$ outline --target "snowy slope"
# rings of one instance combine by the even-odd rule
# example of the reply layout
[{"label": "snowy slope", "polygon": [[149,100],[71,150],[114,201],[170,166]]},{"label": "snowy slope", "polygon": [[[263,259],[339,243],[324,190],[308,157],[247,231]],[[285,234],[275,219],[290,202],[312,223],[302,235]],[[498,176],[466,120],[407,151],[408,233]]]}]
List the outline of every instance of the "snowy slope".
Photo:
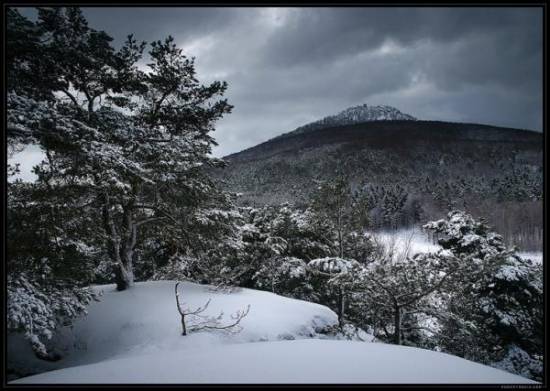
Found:
[{"label": "snowy slope", "polygon": [[117,292],[114,284],[94,287],[103,294],[99,302],[93,302],[88,309],[88,315],[77,320],[71,328],[63,328],[56,333],[54,343],[63,359],[54,363],[37,359],[26,342],[20,335],[10,335],[8,339],[7,354],[10,367],[20,374],[33,374],[55,369],[98,362],[102,360],[152,353],[174,351],[222,344],[272,340],[308,338],[316,335],[316,329],[337,323],[337,315],[325,306],[284,297],[267,292],[247,289],[236,289],[230,293],[223,291],[213,291],[211,286],[184,282],[179,288],[183,307],[197,308],[212,299],[204,315],[214,316],[224,311],[224,320],[230,321],[231,314],[250,305],[249,315],[240,322],[244,330],[232,336],[222,332],[198,332],[182,337],[180,319],[176,307],[173,281],[150,281],[137,284],[132,290]]},{"label": "snowy slope", "polygon": [[318,328],[338,322],[335,313],[323,306],[250,289],[240,289],[233,292],[212,291],[210,286],[183,283],[182,299],[193,308],[203,304],[208,298],[212,300],[207,312],[214,316],[222,309],[229,314],[250,304],[250,313],[242,322],[243,329],[239,334],[231,335],[215,332],[198,332],[182,337],[173,291],[174,281],[140,282],[130,291],[116,292],[113,285],[96,287],[104,292],[102,301],[91,305],[88,316],[78,321],[73,328],[64,331],[66,357],[57,364],[61,369],[19,379],[13,384],[48,383],[261,383],[267,382],[290,383],[393,383],[397,382],[438,383],[528,383],[527,379],[452,356],[420,349],[373,343],[319,339]]},{"label": "snowy slope", "polygon": [[497,384],[536,383],[502,371],[449,355],[421,349],[374,343],[320,340],[300,340],[226,345],[213,347],[207,350],[198,348],[153,355],[143,355],[51,372],[22,379],[13,383],[35,384],[40,383],[274,383],[492,383]]}]

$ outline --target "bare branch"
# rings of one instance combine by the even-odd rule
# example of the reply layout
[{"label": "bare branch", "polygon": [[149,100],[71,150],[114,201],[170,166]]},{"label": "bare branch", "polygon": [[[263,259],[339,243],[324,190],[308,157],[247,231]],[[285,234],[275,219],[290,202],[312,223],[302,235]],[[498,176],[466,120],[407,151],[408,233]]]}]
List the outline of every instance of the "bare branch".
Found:
[{"label": "bare branch", "polygon": [[223,318],[223,311],[216,317],[208,317],[200,314],[205,311],[210,303],[211,299],[210,299],[201,307],[194,310],[186,309],[187,310],[182,309],[179,297],[178,287],[181,282],[177,282],[175,286],[175,292],[177,308],[181,317],[182,335],[187,335],[188,330],[186,325],[185,318],[187,316],[194,316],[205,319],[198,323],[194,324],[189,327],[189,331],[198,331],[207,329],[228,331],[234,333],[241,331],[240,323],[242,319],[248,315],[250,308],[249,304],[245,310],[239,310],[231,315],[232,322],[224,325],[221,322]]},{"label": "bare branch", "polygon": [[189,308],[185,311],[184,312],[185,315],[197,315],[201,313],[206,310],[211,300],[212,299],[208,299],[208,300],[204,306],[200,307],[199,307],[193,311],[192,312]]},{"label": "bare branch", "polygon": [[441,287],[444,284],[448,277],[455,273],[458,269],[459,268],[455,268],[455,269],[449,272],[442,277],[440,281],[428,289],[422,292],[421,292],[406,302],[401,305],[406,306],[407,306],[417,301],[435,291]]},{"label": "bare branch", "polygon": [[223,312],[217,317],[210,318],[205,321],[191,326],[189,330],[196,331],[207,329],[224,330],[234,332],[239,332],[243,328],[236,328],[244,317],[248,315],[250,309],[250,305],[248,305],[245,310],[239,310],[230,316],[234,322],[224,325],[220,323],[221,317],[222,319]]},{"label": "bare branch", "polygon": [[73,103],[77,108],[81,108],[81,107],[78,102],[74,95],[71,94],[68,90],[62,89],[61,90]]},{"label": "bare branch", "polygon": [[136,227],[156,221],[161,220],[163,220],[167,217],[150,217],[152,218],[148,218],[135,222],[134,226]]}]

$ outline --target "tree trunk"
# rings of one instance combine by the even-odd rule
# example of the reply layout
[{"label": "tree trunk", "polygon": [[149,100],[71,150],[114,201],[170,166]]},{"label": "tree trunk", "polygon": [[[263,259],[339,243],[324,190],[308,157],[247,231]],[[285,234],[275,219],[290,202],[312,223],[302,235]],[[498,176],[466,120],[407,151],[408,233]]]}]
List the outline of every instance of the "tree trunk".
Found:
[{"label": "tree trunk", "polygon": [[397,304],[394,308],[394,317],[395,315],[394,322],[394,343],[398,345],[401,345],[401,309]]},{"label": "tree trunk", "polygon": [[339,257],[342,258],[344,257],[343,242],[343,240],[342,229],[343,231],[342,222],[341,210],[339,206],[338,208],[337,227],[338,234],[339,248]]},{"label": "tree trunk", "polygon": [[122,263],[120,263],[116,266],[115,273],[115,281],[117,286],[117,290],[120,291],[125,290],[133,286],[134,282],[133,266],[131,256],[131,254],[129,259],[127,253],[122,259]]},{"label": "tree trunk", "polygon": [[181,314],[181,319],[182,331],[182,335],[185,336],[187,335],[185,320],[185,315]]},{"label": "tree trunk", "polygon": [[177,309],[180,315],[181,319],[182,331],[182,335],[185,336],[187,335],[185,320],[185,312],[181,309],[178,290],[179,282],[177,282],[175,286],[175,294]]},{"label": "tree trunk", "polygon": [[338,314],[339,326],[342,327],[344,323],[345,302],[344,294],[344,290],[340,287],[339,297]]},{"label": "tree trunk", "polygon": [[343,258],[344,256],[343,242],[342,235],[342,231],[339,227],[338,231],[339,249],[339,254],[340,258]]},{"label": "tree trunk", "polygon": [[125,208],[124,213],[124,219],[126,226],[126,230],[125,235],[121,238],[120,232],[124,233],[124,230],[117,229],[110,209],[111,207],[109,194],[105,194],[103,208],[103,225],[108,238],[108,244],[109,254],[114,266],[115,278],[115,282],[119,291],[125,290],[129,288],[134,284],[133,265],[133,253],[136,245],[137,233],[137,226],[133,219],[133,210],[129,207]]}]

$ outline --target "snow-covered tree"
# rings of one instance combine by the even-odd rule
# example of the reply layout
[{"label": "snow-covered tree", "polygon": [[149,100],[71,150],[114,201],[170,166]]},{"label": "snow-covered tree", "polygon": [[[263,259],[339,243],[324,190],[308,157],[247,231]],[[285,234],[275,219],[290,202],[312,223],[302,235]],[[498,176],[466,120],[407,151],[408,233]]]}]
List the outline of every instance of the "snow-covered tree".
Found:
[{"label": "snow-covered tree", "polygon": [[207,256],[211,261],[211,270],[227,282],[237,285],[271,290],[280,294],[303,298],[309,297],[310,290],[306,280],[301,280],[303,264],[317,257],[330,255],[335,248],[327,238],[328,228],[321,224],[310,210],[303,211],[288,204],[267,206],[260,208],[241,207],[238,213],[239,217],[232,220],[235,225],[234,235],[213,245]]},{"label": "snow-covered tree", "polygon": [[328,180],[320,184],[312,199],[312,204],[314,209],[321,219],[325,219],[331,223],[333,227],[333,235],[338,247],[338,251],[336,255],[340,258],[344,258],[345,253],[344,240],[346,234],[350,231],[349,226],[352,220],[351,215],[353,210],[352,205],[352,193],[347,178],[343,175],[339,175],[334,179]]},{"label": "snow-covered tree", "polygon": [[331,226],[318,217],[315,211],[311,209],[302,210],[287,203],[276,206],[268,206],[257,211],[254,218],[254,224],[261,227],[273,237],[278,237],[284,239],[286,243],[285,255],[298,258],[308,261],[316,258],[325,256],[334,251],[335,244],[330,239]]},{"label": "snow-covered tree", "polygon": [[356,231],[350,231],[344,238],[344,250],[348,257],[357,261],[365,265],[375,261],[379,255],[380,249],[380,245],[376,241],[376,239],[373,235],[366,232]]},{"label": "snow-covered tree", "polygon": [[79,210],[65,207],[60,201],[61,194],[47,195],[47,188],[38,184],[17,182],[8,184],[7,191],[6,240],[7,302],[8,332],[21,333],[31,343],[31,347],[39,358],[53,360],[59,357],[48,343],[57,328],[70,323],[73,318],[85,312],[86,306],[95,295],[86,287],[94,278],[94,270],[97,258],[100,253],[91,241],[85,240],[94,228],[85,222],[79,215]]},{"label": "snow-covered tree", "polygon": [[[210,156],[211,147],[216,143],[209,133],[214,129],[213,124],[232,109],[226,100],[220,99],[228,85],[216,81],[206,86],[200,84],[196,78],[193,60],[184,56],[171,37],[150,44],[148,71],[139,71],[137,64],[145,47],[130,36],[120,50],[115,51],[111,44],[112,38],[105,33],[90,28],[78,8],[41,8],[33,28],[39,32],[40,60],[21,63],[46,73],[41,83],[35,86],[40,93],[30,98],[47,97],[49,101],[47,114],[25,126],[46,152],[47,160],[37,169],[38,181],[51,188],[51,192],[70,186],[80,189],[95,211],[100,211],[96,225],[100,227],[105,249],[112,263],[118,289],[125,289],[133,284],[135,255],[146,227],[162,223],[164,230],[185,238],[188,226],[185,219],[220,194],[206,174],[205,167],[221,165],[220,161]],[[29,120],[18,118],[8,125],[8,129],[18,129]],[[12,102],[22,94],[14,86]]]},{"label": "snow-covered tree", "polygon": [[7,332],[20,332],[30,342],[31,346],[37,357],[47,360],[56,360],[62,357],[47,344],[58,327],[70,324],[72,319],[86,312],[86,305],[97,296],[88,288],[76,286],[68,282],[62,283],[54,279],[45,262],[42,274],[38,275],[30,273],[9,273],[7,279]]},{"label": "snow-covered tree", "polygon": [[436,254],[418,254],[412,257],[396,261],[390,257],[380,259],[368,266],[360,278],[363,291],[363,301],[360,306],[363,310],[368,322],[374,327],[378,336],[387,340],[391,340],[396,344],[402,344],[403,339],[423,328],[420,321],[428,318],[433,309],[431,301],[433,294],[442,290],[446,282],[457,270],[457,260],[447,251],[441,251]]},{"label": "snow-covered tree", "polygon": [[[439,343],[445,350],[474,360],[488,363],[502,361],[513,350],[519,348],[528,353],[535,361],[542,356],[543,315],[542,308],[542,268],[516,255],[515,250],[506,248],[500,235],[495,233],[484,223],[463,212],[453,211],[448,214],[447,219],[430,222],[423,227],[440,235],[439,244],[457,258],[459,270],[450,277],[450,285],[446,295],[444,315],[439,319],[442,326]],[[542,374],[531,373],[532,378]]]},{"label": "snow-covered tree", "polygon": [[358,282],[357,277],[361,275],[363,268],[361,264],[354,260],[335,257],[326,257],[324,258],[314,259],[307,264],[307,269],[312,275],[312,284],[319,297],[320,301],[336,309],[338,316],[340,328],[344,325],[346,313],[347,298]]},{"label": "snow-covered tree", "polygon": [[170,226],[162,233],[163,237],[145,232],[149,242],[141,260],[138,266],[142,271],[144,279],[154,275],[153,279],[186,279],[204,283],[238,285],[233,274],[238,272],[232,269],[242,254],[244,246],[242,241],[241,230],[243,217],[227,194],[221,194],[214,203],[197,209],[181,220],[182,233],[172,232]]},{"label": "snow-covered tree", "polygon": [[307,280],[307,265],[305,261],[301,259],[293,257],[274,257],[263,264],[254,277],[257,287],[265,289],[266,288],[270,289],[272,292],[302,298],[306,297],[311,289]]}]

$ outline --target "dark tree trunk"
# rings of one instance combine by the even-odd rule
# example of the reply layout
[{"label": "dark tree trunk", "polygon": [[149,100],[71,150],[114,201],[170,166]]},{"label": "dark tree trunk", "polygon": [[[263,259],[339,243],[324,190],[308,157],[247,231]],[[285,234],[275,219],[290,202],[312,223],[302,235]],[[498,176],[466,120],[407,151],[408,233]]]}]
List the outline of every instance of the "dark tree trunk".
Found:
[{"label": "dark tree trunk", "polygon": [[340,290],[339,295],[338,312],[338,316],[339,326],[342,327],[344,323],[345,303],[344,291],[341,287]]},{"label": "dark tree trunk", "polygon": [[134,282],[133,267],[131,259],[127,259],[123,264],[119,264],[116,266],[115,277],[115,281],[117,286],[117,290],[120,291],[125,290],[133,286]]},{"label": "dark tree trunk", "polygon": [[339,251],[339,257],[342,258],[344,257],[343,241],[342,236],[342,232],[340,228],[338,230]]},{"label": "dark tree trunk", "polygon": [[185,313],[182,309],[180,305],[178,289],[179,283],[178,281],[175,286],[175,293],[177,309],[180,315],[181,319],[182,331],[182,335],[184,336],[188,335],[187,334],[185,319]]},{"label": "dark tree trunk", "polygon": [[394,317],[395,315],[394,322],[394,343],[398,345],[401,345],[401,309],[397,304],[394,308]]},{"label": "dark tree trunk", "polygon": [[133,257],[137,236],[137,226],[134,220],[132,206],[134,205],[124,205],[124,217],[125,229],[117,228],[113,217],[110,210],[111,206],[109,197],[106,193],[104,197],[103,214],[103,225],[108,238],[108,242],[109,254],[114,266],[116,289],[120,291],[130,288],[134,284],[133,263]]},{"label": "dark tree trunk", "polygon": [[181,315],[182,334],[184,336],[188,335],[187,334],[185,320],[185,316],[183,315]]}]

